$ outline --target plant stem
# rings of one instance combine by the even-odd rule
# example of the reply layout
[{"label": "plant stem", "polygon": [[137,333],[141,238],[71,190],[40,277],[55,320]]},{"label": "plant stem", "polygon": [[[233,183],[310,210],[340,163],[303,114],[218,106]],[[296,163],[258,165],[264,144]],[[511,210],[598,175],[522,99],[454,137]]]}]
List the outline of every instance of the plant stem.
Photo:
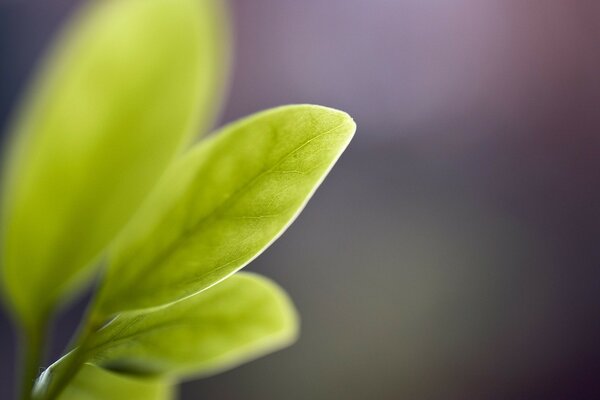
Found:
[{"label": "plant stem", "polygon": [[20,400],[30,400],[32,395],[32,390],[44,357],[44,349],[46,334],[48,329],[47,318],[41,318],[39,324],[30,326],[23,329],[23,339],[21,347],[21,375]]},{"label": "plant stem", "polygon": [[71,352],[51,366],[49,368],[51,375],[49,386],[44,393],[40,393],[34,400],[54,400],[63,392],[66,387],[79,371],[86,360],[86,353],[91,334],[97,330],[104,321],[97,318],[95,310],[96,300],[94,297],[86,312],[83,321],[78,332],[75,336],[75,341],[71,346]]},{"label": "plant stem", "polygon": [[[77,373],[85,361],[83,354],[82,348],[78,347],[71,353],[59,361],[61,362],[51,374],[52,374],[49,387],[48,387],[46,392],[40,394],[41,398],[36,396],[36,400],[39,399],[47,400],[56,399],[66,387],[71,380]],[[54,366],[49,367],[54,369]]]}]

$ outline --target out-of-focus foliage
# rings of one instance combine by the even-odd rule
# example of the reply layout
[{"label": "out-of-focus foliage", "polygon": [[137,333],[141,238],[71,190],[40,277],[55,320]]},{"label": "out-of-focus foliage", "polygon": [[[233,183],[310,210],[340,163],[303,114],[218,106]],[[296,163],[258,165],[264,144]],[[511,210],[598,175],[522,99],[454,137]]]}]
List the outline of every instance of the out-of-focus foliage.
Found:
[{"label": "out-of-focus foliage", "polygon": [[26,324],[33,325],[56,305],[60,298],[72,290],[98,261],[102,251],[126,223],[172,159],[201,127],[205,129],[212,119],[224,62],[219,37],[223,22],[215,0],[107,0],[90,2],[62,35],[33,85],[15,124],[13,144],[6,168],[3,204],[3,238],[2,249],[4,285],[16,315]]},{"label": "out-of-focus foliage", "polygon": [[58,400],[103,400],[116,399],[139,400],[171,400],[175,398],[174,389],[170,384],[163,380],[154,378],[148,378],[130,377],[104,370],[89,364],[85,364],[81,369],[71,383],[59,397]]},{"label": "out-of-focus foliage", "polygon": [[[193,135],[204,131],[210,124],[218,105],[229,52],[223,6],[218,0],[95,0],[86,5],[62,36],[39,75],[14,125],[14,144],[10,147],[2,207],[2,278],[7,300],[26,337],[22,399],[171,399],[176,380],[216,373],[290,344],[298,334],[296,310],[283,291],[267,279],[251,274],[234,274],[267,248],[292,223],[351,140],[356,126],[347,113],[315,105],[286,106],[264,111],[230,125],[188,150]],[[105,261],[99,285],[69,352],[44,371],[33,385],[45,340],[44,325],[74,290],[82,288],[101,261]]]}]

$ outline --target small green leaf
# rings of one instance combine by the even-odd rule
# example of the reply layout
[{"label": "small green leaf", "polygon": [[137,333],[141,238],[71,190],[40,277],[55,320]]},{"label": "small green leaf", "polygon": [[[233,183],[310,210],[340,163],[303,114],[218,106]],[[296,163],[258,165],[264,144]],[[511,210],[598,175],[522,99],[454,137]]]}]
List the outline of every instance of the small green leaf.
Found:
[{"label": "small green leaf", "polygon": [[176,398],[174,387],[160,379],[154,379],[131,377],[104,370],[98,367],[92,365],[86,364],[58,398],[58,400],[114,400],[118,399],[135,400],[171,400]]},{"label": "small green leaf", "polygon": [[175,156],[197,131],[208,128],[219,101],[216,92],[223,79],[225,47],[221,40],[224,24],[220,2],[215,0],[103,0],[89,2],[62,36],[29,94],[14,126],[15,142],[11,149],[4,188],[2,257],[4,285],[14,309],[26,324],[50,312],[64,294],[72,291],[87,277],[102,251],[127,222]]},{"label": "small green leaf", "polygon": [[318,106],[299,105],[276,108],[242,120],[225,128],[217,135],[204,141],[171,167],[133,222],[117,242],[109,261],[109,267],[100,294],[98,313],[103,318],[123,311],[150,308],[182,299],[205,289],[240,269],[257,256],[285,230],[299,213],[350,141],[355,130],[354,121],[344,112]]},{"label": "small green leaf", "polygon": [[122,314],[94,335],[87,349],[87,359],[106,368],[137,374],[157,374],[181,377],[212,374],[235,366],[290,344],[296,338],[298,327],[296,312],[288,297],[276,284],[265,278],[254,274],[239,273],[201,293],[157,310],[138,314]]}]

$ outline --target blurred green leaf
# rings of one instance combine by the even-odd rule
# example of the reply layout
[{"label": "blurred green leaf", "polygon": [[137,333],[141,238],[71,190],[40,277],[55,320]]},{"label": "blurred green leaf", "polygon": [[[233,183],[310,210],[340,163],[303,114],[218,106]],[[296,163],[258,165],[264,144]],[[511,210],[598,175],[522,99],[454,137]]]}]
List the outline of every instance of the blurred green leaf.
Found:
[{"label": "blurred green leaf", "polygon": [[4,286],[15,311],[24,322],[31,325],[43,314],[48,314],[64,294],[73,290],[87,277],[102,251],[130,218],[173,158],[197,131],[207,129],[219,104],[218,90],[223,77],[226,46],[222,41],[225,25],[219,0],[103,0],[90,2],[61,37],[32,89],[14,126],[15,142],[11,148],[4,188],[2,253]]},{"label": "blurred green leaf", "polygon": [[162,374],[178,376],[206,375],[230,368],[290,344],[296,338],[298,326],[295,309],[285,293],[274,283],[263,277],[253,274],[239,273],[201,293],[157,310],[138,314],[120,315],[96,334],[87,349],[87,359],[110,369],[138,374]]},{"label": "blurred green leaf", "polygon": [[273,242],[294,220],[348,144],[355,130],[354,121],[344,112],[318,106],[299,105],[276,108],[242,120],[227,127],[195,148],[169,170],[133,222],[116,243],[100,295],[98,314],[104,317],[123,311],[150,308],[179,300],[207,288],[243,267]]},{"label": "blurred green leaf", "polygon": [[126,376],[108,371],[102,369],[98,367],[86,364],[58,398],[58,400],[114,400],[118,399],[135,400],[171,400],[176,398],[173,386],[159,379],[151,379]]}]

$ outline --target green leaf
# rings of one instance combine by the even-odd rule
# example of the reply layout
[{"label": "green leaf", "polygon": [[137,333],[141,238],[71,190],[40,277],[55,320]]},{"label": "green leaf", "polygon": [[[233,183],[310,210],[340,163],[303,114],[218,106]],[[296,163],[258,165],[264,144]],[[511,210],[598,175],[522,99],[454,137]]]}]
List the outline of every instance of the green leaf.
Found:
[{"label": "green leaf", "polygon": [[169,169],[134,221],[117,242],[110,258],[108,271],[100,295],[97,312],[103,318],[122,311],[150,308],[173,302],[202,291],[240,269],[257,256],[287,228],[299,213],[350,141],[356,128],[353,120],[343,112],[319,106],[298,105],[276,108],[242,120],[227,127],[195,148]]},{"label": "green leaf", "polygon": [[3,278],[8,296],[17,314],[27,323],[50,311],[65,293],[72,291],[87,277],[103,250],[122,228],[150,191],[166,167],[199,130],[208,129],[219,101],[216,92],[224,77],[223,11],[218,0],[102,0],[89,2],[62,35],[33,86],[14,125],[15,142],[11,148],[4,188],[2,242]]},{"label": "green leaf", "polygon": [[201,293],[155,311],[120,315],[93,336],[87,349],[87,359],[106,368],[138,374],[158,374],[181,377],[212,374],[235,366],[290,344],[297,335],[298,325],[295,309],[285,293],[276,284],[265,278],[254,274],[239,273]]},{"label": "green leaf", "polygon": [[104,370],[98,367],[92,365],[86,364],[58,398],[58,400],[113,400],[117,399],[138,400],[171,400],[176,398],[173,386],[159,379],[154,379],[131,377]]}]

